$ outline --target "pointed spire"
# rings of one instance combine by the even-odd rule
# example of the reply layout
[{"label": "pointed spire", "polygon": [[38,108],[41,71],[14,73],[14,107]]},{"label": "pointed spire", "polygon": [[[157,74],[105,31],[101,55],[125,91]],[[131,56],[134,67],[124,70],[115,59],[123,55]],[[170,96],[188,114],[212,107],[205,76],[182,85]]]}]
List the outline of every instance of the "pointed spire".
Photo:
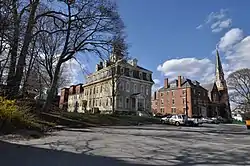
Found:
[{"label": "pointed spire", "polygon": [[219,73],[223,73],[223,71],[220,58],[219,53],[217,48],[216,51],[216,73],[219,72]]}]

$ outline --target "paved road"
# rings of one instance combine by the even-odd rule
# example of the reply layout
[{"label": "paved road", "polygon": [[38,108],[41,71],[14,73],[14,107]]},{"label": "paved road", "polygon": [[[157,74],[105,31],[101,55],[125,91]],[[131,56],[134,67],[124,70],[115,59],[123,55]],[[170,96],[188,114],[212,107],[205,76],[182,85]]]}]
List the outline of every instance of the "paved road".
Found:
[{"label": "paved road", "polygon": [[250,165],[250,133],[244,126],[236,125],[208,125],[196,128],[190,127],[179,127],[163,125],[149,125],[151,126],[119,127],[114,127],[82,129],[70,129],[53,133],[51,136],[39,139],[27,141],[28,140],[16,141],[14,140],[6,142],[0,141],[0,147],[1,151],[0,160],[1,164],[11,166],[15,165],[22,166],[43,166],[41,165],[50,166],[104,166],[102,165],[118,166],[122,165],[127,166],[138,165],[136,166],[157,165],[173,165],[177,166],[200,165],[204,166],[207,165]]}]

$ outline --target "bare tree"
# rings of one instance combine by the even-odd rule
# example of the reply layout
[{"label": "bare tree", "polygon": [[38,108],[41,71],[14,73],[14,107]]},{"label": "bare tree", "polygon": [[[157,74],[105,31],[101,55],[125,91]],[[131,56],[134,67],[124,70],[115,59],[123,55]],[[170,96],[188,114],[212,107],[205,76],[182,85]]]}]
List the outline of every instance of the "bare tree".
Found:
[{"label": "bare tree", "polygon": [[230,91],[229,96],[230,94],[230,100],[236,104],[238,108],[240,108],[243,110],[249,110],[250,106],[250,69],[246,68],[242,69],[241,69],[234,72],[229,75],[227,80],[228,86],[228,87]]},{"label": "bare tree", "polygon": [[10,90],[11,88],[10,95],[11,96],[16,96],[19,91],[20,86],[23,78],[24,70],[26,63],[26,58],[28,54],[30,44],[32,40],[32,36],[33,30],[35,26],[35,22],[36,12],[38,8],[39,4],[39,0],[26,1],[16,0],[12,0],[10,6],[12,13],[12,17],[11,21],[13,29],[11,33],[10,54],[10,62],[7,83]]},{"label": "bare tree", "polygon": [[10,0],[0,1],[0,84],[4,82],[5,81],[4,74],[5,73],[6,73],[7,68],[10,55],[10,51],[9,53],[10,47],[10,42],[8,34],[9,34],[11,27],[10,19],[11,17],[11,11],[9,6],[11,1]]},{"label": "bare tree", "polygon": [[39,33],[43,32],[48,34],[61,33],[63,34],[63,46],[60,53],[58,55],[57,61],[55,67],[53,80],[49,90],[47,99],[44,105],[44,111],[47,111],[51,103],[53,95],[55,92],[59,77],[59,74],[61,70],[61,66],[66,62],[74,58],[77,54],[81,55],[87,52],[97,53],[100,57],[112,46],[113,36],[121,32],[123,28],[123,23],[116,9],[116,6],[113,1],[105,0],[86,0],[84,1],[73,1],[75,2],[62,1],[60,5],[64,5],[62,10],[54,9],[44,13],[40,15],[38,15],[37,19],[44,19],[48,20],[48,18],[52,20],[53,28],[40,30]]},{"label": "bare tree", "polygon": [[129,60],[128,55],[127,49],[127,45],[125,42],[125,37],[123,36],[117,36],[119,37],[115,37],[115,38],[112,45],[112,50],[111,55],[112,53],[111,59],[109,59],[108,63],[110,63],[111,67],[111,84],[112,90],[111,88],[112,104],[112,113],[115,113],[115,97],[119,95],[120,86],[121,80],[121,76],[124,75],[124,72],[122,72],[121,67],[125,67],[128,63],[126,62]]}]

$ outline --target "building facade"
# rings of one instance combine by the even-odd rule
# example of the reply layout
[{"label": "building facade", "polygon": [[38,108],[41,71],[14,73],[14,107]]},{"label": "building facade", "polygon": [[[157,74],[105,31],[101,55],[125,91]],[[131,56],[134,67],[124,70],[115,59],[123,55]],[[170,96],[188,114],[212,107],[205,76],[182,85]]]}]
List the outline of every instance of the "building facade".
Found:
[{"label": "building facade", "polygon": [[[61,92],[61,107],[66,104],[68,112],[82,112],[99,110],[103,113],[111,113],[112,111],[121,112],[134,112],[151,113],[151,90],[153,83],[152,76],[152,72],[146,69],[139,66],[136,59],[130,60],[126,60],[123,58],[116,55],[111,55],[109,59],[96,65],[96,71],[90,75],[86,79],[86,83],[82,85],[72,86],[68,89],[64,88]],[[68,91],[68,97],[65,97],[65,91]]]},{"label": "building facade", "polygon": [[186,114],[191,117],[196,116],[211,117],[220,116],[224,118],[231,118],[231,112],[230,108],[228,91],[227,86],[222,67],[218,51],[217,50],[216,59],[215,80],[213,83],[207,84],[201,86],[198,81],[193,81],[189,79],[184,79],[180,76],[175,80],[169,83],[167,77],[164,81],[164,87],[155,92],[152,98],[152,111],[156,114],[163,114],[161,115],[170,114]]},{"label": "building facade", "polygon": [[206,106],[204,106],[208,101],[208,93],[206,89],[202,87],[198,81],[193,81],[189,79],[184,79],[183,77],[179,76],[178,75],[178,79],[170,82],[168,82],[168,78],[167,77],[164,81],[164,87],[163,87],[156,92],[155,93],[152,100],[152,107],[154,110],[155,114],[159,113],[164,115],[167,114],[186,114],[191,117],[194,116],[205,116],[206,114]]}]

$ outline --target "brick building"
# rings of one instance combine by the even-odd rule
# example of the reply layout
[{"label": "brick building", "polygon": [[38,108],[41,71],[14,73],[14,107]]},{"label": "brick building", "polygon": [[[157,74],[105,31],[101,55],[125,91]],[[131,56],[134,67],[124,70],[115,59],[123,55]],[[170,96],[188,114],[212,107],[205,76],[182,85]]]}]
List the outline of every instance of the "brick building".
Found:
[{"label": "brick building", "polygon": [[152,98],[152,109],[155,114],[163,114],[161,115],[170,114],[188,114],[189,117],[196,116],[211,117],[220,116],[226,118],[231,118],[231,113],[230,108],[228,91],[226,81],[224,78],[223,68],[222,67],[218,51],[217,50],[216,59],[215,80],[213,83],[201,85],[198,81],[193,81],[189,79],[185,79],[178,75],[178,79],[170,82],[168,82],[168,77],[164,81],[164,87],[160,88],[157,92],[155,92]]},{"label": "brick building", "polygon": [[189,79],[184,79],[183,77],[179,76],[177,77],[179,78],[173,81],[169,82],[168,78],[167,77],[164,81],[164,87],[163,87],[156,92],[154,94],[152,101],[152,108],[155,110],[152,110],[156,113],[167,114],[186,114],[189,116],[194,116],[194,115],[198,116],[202,115],[205,116],[207,111],[205,106],[203,105],[208,102],[208,91],[204,88],[202,87],[198,81],[193,81]]}]

